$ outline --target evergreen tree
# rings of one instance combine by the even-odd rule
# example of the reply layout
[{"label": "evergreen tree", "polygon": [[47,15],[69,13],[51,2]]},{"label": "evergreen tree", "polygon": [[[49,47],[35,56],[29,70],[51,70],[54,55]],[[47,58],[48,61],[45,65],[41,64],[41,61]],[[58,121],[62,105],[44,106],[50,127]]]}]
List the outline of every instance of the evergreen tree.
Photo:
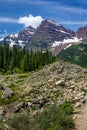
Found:
[{"label": "evergreen tree", "polygon": [[15,47],[15,46],[11,49],[10,50],[9,45],[5,45],[7,44],[3,45],[0,45],[0,70],[4,70],[4,72],[10,71],[11,73],[15,72],[15,69],[18,69],[24,72],[26,72],[34,70],[39,68],[47,64],[51,63],[55,61],[55,57],[47,50],[43,52],[42,50],[40,51],[35,52],[31,50],[30,52],[25,50],[25,49]]}]

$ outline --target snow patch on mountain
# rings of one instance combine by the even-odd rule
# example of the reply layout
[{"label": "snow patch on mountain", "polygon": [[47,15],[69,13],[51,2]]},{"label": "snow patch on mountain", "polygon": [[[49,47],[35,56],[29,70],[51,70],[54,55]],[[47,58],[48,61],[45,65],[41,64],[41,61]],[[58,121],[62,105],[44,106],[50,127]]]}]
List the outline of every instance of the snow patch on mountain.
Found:
[{"label": "snow patch on mountain", "polygon": [[75,37],[71,39],[65,39],[62,41],[55,41],[52,45],[53,48],[60,45],[61,44],[73,43],[77,43],[81,40],[76,37]]},{"label": "snow patch on mountain", "polygon": [[17,44],[13,41],[11,41],[9,45],[11,49],[14,45],[15,45]]},{"label": "snow patch on mountain", "polygon": [[18,35],[19,34],[10,34],[11,39],[12,38],[15,38],[16,37],[17,39]]},{"label": "snow patch on mountain", "polygon": [[66,34],[70,34],[69,33],[62,30],[58,30],[61,32]]},{"label": "snow patch on mountain", "polygon": [[5,38],[0,38],[0,41],[3,41],[4,39]]},{"label": "snow patch on mountain", "polygon": [[20,40],[18,40],[18,44],[17,45],[23,48],[25,46],[24,41]]},{"label": "snow patch on mountain", "polygon": [[71,44],[67,45],[64,49],[65,50],[69,47],[73,45]]}]

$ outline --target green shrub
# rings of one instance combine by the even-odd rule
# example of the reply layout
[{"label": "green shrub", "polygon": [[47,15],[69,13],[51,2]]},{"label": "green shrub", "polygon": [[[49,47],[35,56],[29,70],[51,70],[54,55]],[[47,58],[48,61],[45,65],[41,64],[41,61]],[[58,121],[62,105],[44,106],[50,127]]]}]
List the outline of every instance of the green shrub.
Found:
[{"label": "green shrub", "polygon": [[67,101],[64,102],[64,103],[60,105],[60,108],[64,110],[67,114],[73,114],[74,110],[71,102]]},{"label": "green shrub", "polygon": [[72,117],[73,116],[68,115],[64,109],[60,109],[62,108],[55,106],[51,106],[53,107],[49,107],[49,108],[44,110],[41,114],[37,115],[35,119],[36,119],[36,125],[37,123],[36,130],[72,130],[70,129],[74,128],[74,123]]},{"label": "green shrub", "polygon": [[7,105],[17,100],[17,97],[15,93],[11,98],[7,99],[1,99],[0,97],[0,105]]},{"label": "green shrub", "polygon": [[[20,114],[15,114],[10,120],[8,123],[10,126],[10,127],[15,129],[16,130],[33,130],[33,127],[32,122],[30,118],[29,114],[25,113],[18,113]],[[11,130],[12,130],[12,129],[11,128]]]},{"label": "green shrub", "polygon": [[43,110],[43,112],[36,115],[32,118],[30,118],[30,116],[26,113],[17,114],[13,116],[9,122],[10,127],[11,125],[11,130],[12,130],[13,127],[16,130],[72,130],[74,127],[74,122],[72,116],[72,115],[67,114],[66,110],[63,108],[62,110],[62,108],[55,105],[54,106],[48,107]]}]

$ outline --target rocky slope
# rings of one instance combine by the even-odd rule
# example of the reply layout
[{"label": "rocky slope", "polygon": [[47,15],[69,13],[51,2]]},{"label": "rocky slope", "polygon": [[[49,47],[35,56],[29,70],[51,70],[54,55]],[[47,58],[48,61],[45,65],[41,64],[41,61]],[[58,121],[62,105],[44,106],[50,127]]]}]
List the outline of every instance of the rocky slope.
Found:
[{"label": "rocky slope", "polygon": [[43,42],[45,48],[46,45],[44,44],[47,44],[47,46],[51,46],[49,45],[51,44],[55,41],[62,41],[66,38],[67,39],[71,39],[69,38],[75,37],[75,33],[73,31],[66,29],[61,25],[53,21],[46,19],[46,21],[45,19],[37,29],[33,36],[32,37],[31,42],[36,41],[39,43],[37,44],[41,44]]},{"label": "rocky slope", "polygon": [[[48,48],[52,50],[53,50],[53,51],[56,56],[56,53],[60,53],[58,52],[60,51],[66,47],[67,45],[71,43],[72,44],[76,42],[77,42],[75,38],[75,32],[74,32],[71,30],[65,28],[61,25],[54,21],[47,19],[45,20],[41,23],[41,24],[36,30],[30,41],[31,42],[27,44],[26,47],[26,48],[31,49],[31,48],[36,49],[42,49],[40,48],[44,49]],[[58,51],[54,51],[55,49]]]},{"label": "rocky slope", "polygon": [[31,39],[32,35],[35,33],[35,29],[31,26],[29,26],[23,29],[23,30],[18,33],[18,39],[20,39],[26,43],[28,43]]},{"label": "rocky slope", "polygon": [[77,32],[76,33],[71,30],[65,28],[60,24],[52,20],[48,19],[47,19],[43,21],[42,22],[38,28],[36,29],[34,29],[34,28],[30,26],[25,28],[22,30],[17,34],[11,34],[5,37],[6,38],[2,38],[1,37],[0,42],[4,43],[8,43],[12,47],[13,45],[20,46],[24,47],[24,45],[26,49],[31,50],[31,49],[36,50],[43,49],[43,50],[48,48],[48,49],[52,51],[54,55],[57,55],[63,50],[67,47],[71,46],[72,44],[81,43],[79,42],[87,40],[87,26],[86,26],[79,28]]},{"label": "rocky slope", "polygon": [[76,34],[78,38],[83,40],[87,40],[87,24],[86,26],[79,28]]},{"label": "rocky slope", "polygon": [[31,39],[32,36],[35,31],[35,29],[33,27],[29,26],[27,27],[22,30],[17,34],[12,34],[8,35],[4,38],[1,38],[0,41],[2,43],[7,43],[11,46],[9,47],[13,47],[13,45],[24,47]]},{"label": "rocky slope", "polygon": [[60,24],[52,20],[47,19],[43,21],[42,22],[39,27],[35,30],[34,28],[30,26],[25,28],[22,30],[17,34],[13,34],[9,35],[2,39],[0,39],[0,42],[5,43],[9,43],[11,47],[14,45],[21,46],[25,46],[26,49],[31,50],[31,49],[36,50],[43,49],[43,50],[48,48],[50,50],[55,54],[53,55],[56,55],[67,46],[70,45],[74,44],[79,41],[76,36],[76,33],[71,30],[65,28]]},{"label": "rocky slope", "polygon": [[80,67],[79,66],[68,63],[61,61],[59,61],[47,66],[46,66],[42,69],[35,72],[32,72],[28,74],[22,74],[4,75],[0,75],[0,97],[1,95],[0,102],[0,118],[2,121],[2,125],[4,125],[6,122],[14,113],[22,111],[27,111],[32,115],[33,115],[43,110],[43,107],[46,105],[58,104],[58,105],[62,103],[66,100],[71,100],[75,108],[83,106],[87,101],[87,70]]}]

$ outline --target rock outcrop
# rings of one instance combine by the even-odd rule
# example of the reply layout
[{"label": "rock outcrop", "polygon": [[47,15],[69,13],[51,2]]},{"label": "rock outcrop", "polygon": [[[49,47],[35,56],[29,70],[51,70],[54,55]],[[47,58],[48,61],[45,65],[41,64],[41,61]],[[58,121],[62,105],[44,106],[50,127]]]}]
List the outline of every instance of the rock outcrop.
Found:
[{"label": "rock outcrop", "polygon": [[77,33],[76,33],[78,38],[83,40],[87,40],[87,25],[78,29]]}]

